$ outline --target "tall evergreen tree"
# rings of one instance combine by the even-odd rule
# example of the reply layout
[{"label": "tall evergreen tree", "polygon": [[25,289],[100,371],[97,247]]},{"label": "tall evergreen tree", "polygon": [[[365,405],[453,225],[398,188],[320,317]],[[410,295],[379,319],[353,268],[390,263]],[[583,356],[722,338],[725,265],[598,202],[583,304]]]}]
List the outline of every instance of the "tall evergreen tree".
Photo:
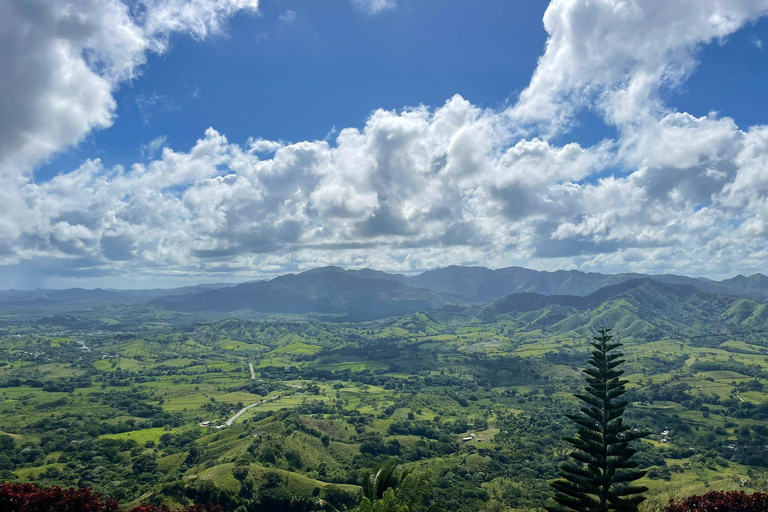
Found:
[{"label": "tall evergreen tree", "polygon": [[619,398],[626,393],[625,385],[628,381],[619,379],[624,371],[618,369],[624,361],[618,350],[623,344],[611,341],[610,329],[601,328],[598,335],[591,343],[593,349],[588,368],[584,370],[587,384],[584,392],[574,395],[584,403],[579,414],[567,416],[578,426],[576,437],[564,439],[576,448],[571,454],[572,461],[565,462],[561,467],[561,479],[551,483],[556,492],[556,506],[546,508],[551,512],[575,511],[580,512],[636,512],[647,487],[632,484],[647,472],[637,469],[638,464],[630,459],[636,452],[628,444],[649,434],[624,425],[622,418],[627,402]]}]

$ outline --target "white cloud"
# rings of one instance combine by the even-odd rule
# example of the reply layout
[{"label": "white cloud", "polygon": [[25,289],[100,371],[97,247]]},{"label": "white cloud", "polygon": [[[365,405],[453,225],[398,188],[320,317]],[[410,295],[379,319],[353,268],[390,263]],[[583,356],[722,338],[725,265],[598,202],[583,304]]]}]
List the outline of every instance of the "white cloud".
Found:
[{"label": "white cloud", "polygon": [[158,51],[163,51],[167,49],[169,37],[175,33],[186,33],[197,39],[201,40],[215,34],[221,33],[226,20],[238,11],[247,11],[256,12],[259,6],[259,0],[142,0],[142,8],[138,17],[144,32],[149,39],[154,49]]},{"label": "white cloud", "polygon": [[199,40],[221,31],[224,20],[238,10],[256,10],[257,0],[193,0],[149,0],[132,5],[132,10],[119,0],[78,0],[59,2],[33,0],[28,2],[1,2],[0,7],[0,67],[3,71],[3,79],[0,83],[0,115],[3,121],[0,131],[0,170],[7,175],[29,171],[42,160],[77,143],[93,130],[110,126],[114,120],[116,105],[113,94],[120,83],[138,75],[149,51],[162,52],[166,50],[169,37],[174,33],[187,33]]},{"label": "white cloud", "polygon": [[[224,20],[238,10],[255,10],[258,2],[241,0],[149,1],[132,3],[130,8],[119,0],[76,0],[61,2],[32,0],[27,2],[0,2],[0,67],[3,77],[0,81],[0,182],[0,244],[6,245],[36,227],[34,218],[39,214],[27,215],[29,208],[23,192],[30,186],[31,172],[41,161],[82,141],[92,130],[106,128],[114,122],[116,108],[114,93],[121,83],[138,75],[149,51],[164,52],[172,33],[183,32],[200,39],[221,31]],[[7,252],[6,258],[14,262],[15,255]]]},{"label": "white cloud", "polygon": [[168,96],[155,93],[148,95],[140,95],[136,97],[135,102],[136,107],[142,117],[143,123],[145,126],[149,126],[152,115],[156,110],[160,110],[168,112],[178,110],[179,106],[174,103]]},{"label": "white cloud", "polygon": [[142,144],[139,149],[142,157],[149,158],[154,158],[162,147],[166,145],[167,135],[163,135],[157,137],[145,144]]},{"label": "white cloud", "polygon": [[[419,108],[400,112],[374,111],[362,130],[346,128],[332,141],[310,141],[288,144],[257,139],[239,147],[211,128],[187,153],[165,147],[160,157],[148,163],[107,170],[96,160],[41,185],[28,185],[22,189],[27,226],[6,235],[7,244],[0,251],[20,259],[52,258],[112,272],[209,275],[225,272],[246,277],[270,268],[295,269],[330,263],[407,270],[454,263],[476,263],[494,266],[523,263],[539,266],[574,266],[656,271],[661,260],[668,271],[718,274],[725,263],[736,269],[744,256],[736,247],[749,247],[754,255],[765,251],[768,217],[765,160],[768,153],[768,134],[764,128],[742,133],[731,120],[680,115],[660,120],[656,129],[627,149],[610,142],[587,148],[572,143],[561,147],[536,139],[518,141],[509,146],[505,117],[493,111],[481,110],[457,95],[438,109]],[[636,169],[625,176],[600,175],[625,163]],[[688,151],[670,156],[667,145],[648,150],[661,140]],[[78,276],[84,269],[65,267],[61,272]],[[748,259],[744,265],[760,265],[757,259]],[[691,145],[699,137],[707,143]]]},{"label": "white cloud", "polygon": [[764,125],[754,128],[745,134],[739,151],[735,159],[737,170],[733,179],[726,184],[717,196],[718,201],[731,210],[736,218],[741,221],[740,230],[744,235],[764,240],[768,237],[768,164],[768,126]]},{"label": "white cloud", "polygon": [[574,113],[583,108],[597,108],[609,123],[621,126],[637,124],[657,117],[664,109],[658,95],[659,89],[678,86],[697,65],[696,51],[703,44],[724,38],[768,12],[768,0],[552,0],[544,16],[544,26],[549,36],[545,53],[540,59],[529,85],[521,94],[519,103],[509,112],[512,117],[521,122],[542,125],[545,133],[558,133],[568,128]]},{"label": "white cloud", "polygon": [[371,14],[377,14],[384,11],[395,9],[397,4],[396,0],[352,0],[353,5],[362,10]]},{"label": "white cloud", "polygon": [[81,4],[34,2],[3,2],[0,6],[0,39],[3,51],[0,57],[0,67],[3,71],[3,79],[0,83],[0,108],[3,122],[0,128],[0,166],[6,173],[29,169],[42,159],[79,141],[93,128],[104,128],[112,123],[115,106],[112,91],[115,83],[130,77],[141,63],[148,43],[140,28],[133,23],[125,6],[116,2],[85,2]]},{"label": "white cloud", "polygon": [[[333,264],[407,271],[458,263],[498,266],[521,264],[544,268],[571,267],[718,275],[763,270],[768,253],[768,129],[764,126],[741,129],[732,119],[714,114],[701,117],[670,110],[659,101],[658,89],[683,79],[695,64],[694,47],[713,38],[722,38],[761,13],[765,3],[745,0],[669,6],[667,2],[554,1],[547,13],[548,47],[521,101],[506,112],[481,109],[457,95],[439,107],[373,112],[362,127],[341,129],[323,140],[292,143],[255,138],[240,146],[212,128],[189,150],[171,149],[161,137],[141,148],[147,162],[108,169],[97,159],[39,185],[5,167],[0,218],[0,263],[32,265],[37,273],[98,279],[108,274],[208,279],[219,275],[247,276]],[[200,38],[220,29],[223,18],[247,4],[232,2],[230,7],[198,19],[186,12],[178,15],[187,25],[170,20],[185,7],[180,3],[134,19],[117,8],[106,23],[123,20],[127,31],[138,26],[139,50],[125,52],[135,63],[97,72],[86,65],[83,75],[105,82],[104,125],[111,123],[113,84],[135,72],[148,48],[168,43],[164,37],[146,35],[185,29]],[[619,137],[587,148],[573,142],[558,145],[540,135],[520,138],[520,123],[540,123],[539,111],[558,119],[554,131],[567,125],[572,114],[585,106],[598,109],[620,126]],[[45,152],[28,145],[2,154],[33,162],[79,139],[98,122],[85,120],[79,133],[71,129]],[[58,70],[61,64],[55,60],[40,68]],[[102,61],[125,62],[117,57],[102,57]]]}]

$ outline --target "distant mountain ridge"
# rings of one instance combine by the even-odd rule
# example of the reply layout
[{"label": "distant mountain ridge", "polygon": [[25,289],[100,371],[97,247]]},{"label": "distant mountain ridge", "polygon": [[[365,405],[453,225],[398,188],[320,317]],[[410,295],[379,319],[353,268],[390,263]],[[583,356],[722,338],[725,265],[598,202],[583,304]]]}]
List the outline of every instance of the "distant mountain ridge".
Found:
[{"label": "distant mountain ridge", "polygon": [[534,292],[544,295],[569,295],[586,296],[604,287],[639,278],[650,278],[664,283],[692,285],[702,289],[732,295],[748,296],[760,300],[768,299],[768,277],[758,273],[748,277],[741,275],[721,281],[666,274],[660,275],[648,275],[635,273],[613,274],[587,273],[576,270],[538,271],[520,267],[510,267],[494,270],[481,267],[450,266],[425,272],[410,278],[407,282],[413,286],[425,288],[441,293],[449,293],[477,303],[488,303],[514,293]]},{"label": "distant mountain ridge", "polygon": [[[667,283],[644,277],[604,288],[594,294],[569,302],[552,295],[550,303],[534,313],[527,314],[537,316],[538,324],[529,327],[543,328],[553,333],[569,333],[588,337],[594,330],[602,325],[611,326],[620,338],[656,339],[666,336],[708,335],[766,328],[766,305],[752,299],[735,297],[685,284]],[[511,315],[523,320],[526,313],[514,313],[505,298],[488,306],[487,317],[491,312]]]},{"label": "distant mountain ridge", "polygon": [[625,298],[639,307],[652,307],[659,303],[659,297],[664,297],[666,301],[681,304],[694,302],[700,307],[706,304],[714,304],[719,308],[726,307],[740,298],[702,289],[692,285],[684,284],[666,283],[646,277],[626,281],[604,287],[587,296],[565,295],[546,295],[530,292],[511,294],[486,306],[482,310],[485,316],[503,314],[513,312],[527,312],[539,310],[555,305],[581,309],[589,309],[618,298]]},{"label": "distant mountain ridge", "polygon": [[338,267],[323,267],[300,273],[284,275],[271,280],[246,283],[229,288],[201,292],[192,296],[158,299],[154,303],[168,309],[186,312],[209,311],[227,312],[245,309],[258,312],[276,314],[312,314],[333,315],[352,320],[365,320],[406,314],[425,309],[430,309],[452,303],[463,303],[462,299],[452,298],[426,289],[410,287],[395,276],[370,270],[345,270]]},{"label": "distant mountain ridge", "polygon": [[0,305],[14,306],[35,305],[51,305],[71,302],[92,305],[142,303],[159,297],[195,294],[206,290],[226,287],[234,285],[219,283],[214,283],[168,289],[147,289],[131,290],[98,288],[94,289],[74,288],[68,289],[0,290]]},{"label": "distant mountain ridge", "polygon": [[356,321],[410,314],[417,311],[441,308],[448,306],[485,305],[484,315],[495,314],[495,310],[528,311],[554,306],[581,308],[611,297],[616,293],[637,289],[639,282],[650,288],[648,281],[682,289],[693,288],[727,296],[746,297],[761,301],[768,298],[768,277],[758,273],[748,277],[740,275],[720,281],[672,275],[616,274],[587,273],[575,270],[539,271],[518,267],[510,267],[494,270],[482,267],[449,266],[410,276],[367,269],[347,270],[337,267],[323,267],[295,274],[286,274],[270,280],[248,282],[236,285],[215,284],[185,287],[168,290],[89,290],[77,288],[68,290],[0,291],[0,307],[10,309],[116,305],[145,305],[182,313],[213,312],[219,314],[241,311],[248,311],[260,314],[313,315],[332,316],[344,320]]},{"label": "distant mountain ridge", "polygon": [[494,270],[478,267],[450,267],[430,271],[411,277],[366,269],[349,271],[338,267],[323,267],[296,274],[284,275],[271,280],[243,284],[229,288],[201,292],[194,295],[161,298],[154,302],[167,309],[191,313],[205,311],[225,312],[243,310],[272,314],[309,314],[334,315],[356,320],[395,316],[452,305],[487,304],[482,314],[497,314],[505,308],[516,311],[531,311],[554,305],[581,308],[607,300],[618,294],[643,286],[652,288],[656,282],[668,293],[685,290],[689,296],[692,290],[708,291],[716,295],[750,296],[759,299],[768,296],[768,281],[758,274],[750,278],[740,276],[721,282],[670,275],[650,276],[639,274],[621,274],[611,275],[573,271],[542,272],[516,267]]},{"label": "distant mountain ridge", "polygon": [[[699,343],[707,344],[709,337],[732,333],[760,335],[768,330],[768,304],[748,298],[722,294],[689,285],[663,282],[645,277],[607,286],[588,296],[560,295],[545,295],[533,292],[515,293],[486,305],[476,305],[422,312],[408,316],[389,320],[394,327],[427,334],[442,332],[447,325],[454,329],[464,326],[495,325],[508,336],[511,331],[521,340],[536,342],[550,340],[556,344],[564,340],[587,340],[602,326],[609,326],[620,339],[636,342],[650,341],[683,336],[704,337]],[[579,342],[569,344],[572,348],[582,346]]]}]

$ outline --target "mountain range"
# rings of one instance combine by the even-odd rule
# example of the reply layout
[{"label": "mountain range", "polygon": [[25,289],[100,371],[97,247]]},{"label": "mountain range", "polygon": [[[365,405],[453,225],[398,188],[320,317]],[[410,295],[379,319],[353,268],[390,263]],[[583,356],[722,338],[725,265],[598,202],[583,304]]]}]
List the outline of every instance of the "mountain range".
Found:
[{"label": "mountain range", "polygon": [[413,287],[401,281],[398,277],[372,271],[346,271],[337,267],[324,267],[297,274],[284,275],[271,280],[245,283],[231,287],[154,300],[154,304],[167,309],[191,313],[203,311],[229,312],[245,309],[262,313],[285,314],[308,314],[339,315],[352,319],[367,319],[398,315],[442,306],[451,302],[464,303],[462,299],[454,299],[427,289]]},{"label": "mountain range", "polygon": [[605,287],[640,278],[649,278],[663,283],[692,285],[702,289],[726,294],[747,296],[760,300],[768,299],[768,277],[759,273],[748,277],[741,275],[721,281],[668,274],[650,275],[635,273],[609,274],[587,273],[576,270],[538,271],[520,267],[510,267],[494,270],[482,267],[449,266],[425,272],[409,278],[407,282],[412,286],[430,289],[435,292],[453,294],[475,303],[488,303],[514,293],[534,292],[545,295],[568,295],[585,296]]},{"label": "mountain range", "polygon": [[706,301],[717,303],[732,302],[739,296],[758,301],[768,300],[768,277],[761,274],[738,276],[720,281],[667,274],[660,275],[587,273],[575,270],[547,272],[515,267],[494,270],[482,267],[451,266],[409,276],[367,269],[347,270],[337,267],[323,267],[296,274],[287,274],[268,280],[243,283],[238,285],[212,284],[165,290],[89,290],[77,288],[66,290],[0,291],[0,309],[67,306],[144,305],[187,314],[207,312],[224,313],[243,311],[271,315],[275,314],[332,316],[344,320],[369,320],[449,307],[456,309],[469,308],[485,316],[558,307],[582,309],[605,302],[623,293],[643,291],[655,297],[660,294],[682,294],[687,302],[701,293],[707,293]]},{"label": "mountain range", "polygon": [[703,289],[687,284],[666,283],[645,277],[607,286],[587,296],[545,295],[529,292],[513,294],[482,307],[476,315],[485,321],[497,321],[502,317],[513,319],[520,331],[544,329],[550,332],[563,334],[575,331],[587,336],[601,325],[610,325],[621,336],[659,337],[662,333],[695,334],[761,329],[768,323],[768,305],[747,297],[737,297]]}]

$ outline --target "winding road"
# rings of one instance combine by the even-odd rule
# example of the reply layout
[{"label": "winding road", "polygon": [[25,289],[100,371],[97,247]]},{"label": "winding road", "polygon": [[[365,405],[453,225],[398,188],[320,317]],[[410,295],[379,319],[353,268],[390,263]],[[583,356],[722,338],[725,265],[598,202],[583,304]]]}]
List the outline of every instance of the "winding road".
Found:
[{"label": "winding road", "polygon": [[[229,427],[241,416],[250,409],[268,402],[273,401],[285,396],[285,394],[281,394],[266,398],[259,401],[248,405],[242,408],[225,422],[225,426]],[[252,363],[249,363],[252,379],[255,379],[255,375],[254,370]],[[292,387],[300,390],[302,386],[293,384],[284,384],[287,386]]]},{"label": "winding road", "polygon": [[229,427],[241,416],[250,409],[259,405],[281,398],[284,395],[275,395],[275,396],[250,404],[244,407],[236,413],[230,418],[226,421],[225,426]]}]

